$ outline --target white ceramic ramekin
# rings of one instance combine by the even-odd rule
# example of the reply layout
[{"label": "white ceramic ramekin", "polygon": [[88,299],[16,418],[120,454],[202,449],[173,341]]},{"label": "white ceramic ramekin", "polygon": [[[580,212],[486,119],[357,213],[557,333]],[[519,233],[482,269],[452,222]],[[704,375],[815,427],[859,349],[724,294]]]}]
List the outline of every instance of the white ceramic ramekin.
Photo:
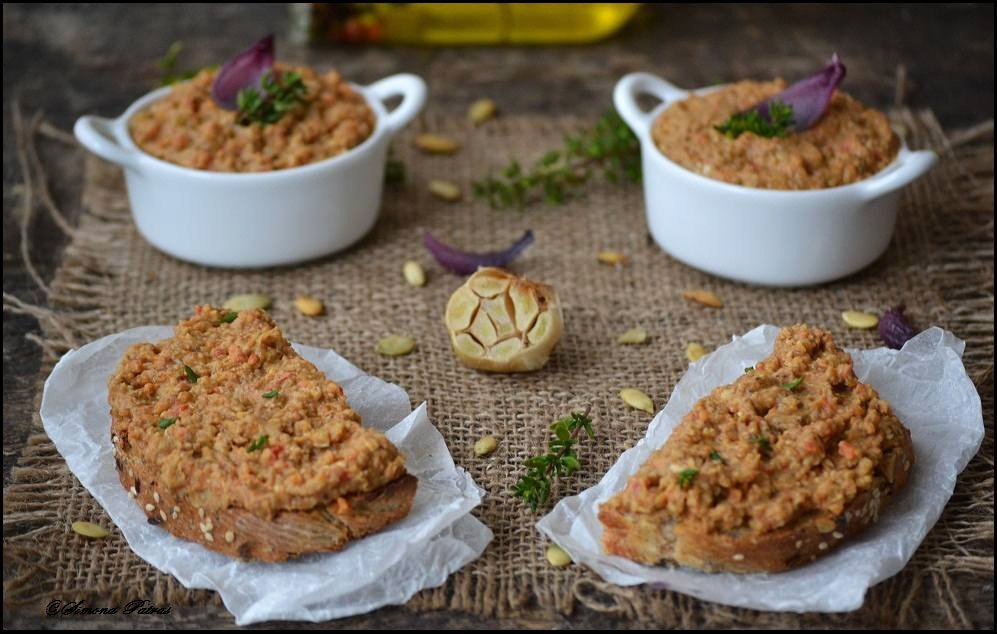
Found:
[{"label": "white ceramic ramekin", "polygon": [[[307,165],[270,172],[228,173],[191,169],[160,160],[137,148],[128,131],[128,121],[136,113],[172,90],[168,87],[153,91],[132,104],[119,118],[111,119],[84,115],[76,123],[73,131],[82,145],[97,155],[124,168],[129,201],[139,231],[152,245],[178,258],[205,265],[227,267],[262,267],[295,263],[334,253],[356,242],[374,226],[379,212],[390,139],[420,111],[426,99],[426,84],[417,76],[399,73],[366,87],[353,86],[366,100],[376,115],[375,131],[362,144],[340,155]],[[387,113],[383,101],[400,95],[400,105]]]},{"label": "white ceramic ramekin", "polygon": [[[637,136],[641,144],[646,215],[651,235],[667,253],[695,268],[730,279],[771,286],[803,286],[827,282],[858,271],[878,258],[886,249],[893,233],[902,188],[927,172],[938,160],[931,151],[911,151],[903,144],[896,159],[882,171],[862,181],[843,186],[818,190],[786,191],[744,187],[704,177],[674,163],[658,149],[651,136],[652,123],[665,108],[691,94],[647,72],[623,76],[614,89],[615,108]],[[663,101],[649,113],[642,110],[636,101],[639,95],[650,95]],[[702,94],[715,88],[694,91]]]}]

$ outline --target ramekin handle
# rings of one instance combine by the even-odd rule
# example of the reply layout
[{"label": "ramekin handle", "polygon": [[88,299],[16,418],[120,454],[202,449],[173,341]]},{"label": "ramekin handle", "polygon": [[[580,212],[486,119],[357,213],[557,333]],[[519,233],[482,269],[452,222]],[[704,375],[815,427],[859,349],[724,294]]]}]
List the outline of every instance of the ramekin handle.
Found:
[{"label": "ramekin handle", "polygon": [[87,115],[79,118],[74,125],[74,134],[78,141],[87,149],[101,158],[126,168],[136,169],[138,165],[137,159],[134,152],[121,146],[117,141],[111,128],[114,122],[113,120],[96,116]]},{"label": "ramekin handle", "polygon": [[918,179],[933,167],[938,162],[938,156],[932,151],[909,151],[901,150],[899,164],[895,168],[880,176],[869,179],[859,190],[862,197],[867,200],[872,200],[899,189]]},{"label": "ramekin handle", "polygon": [[637,97],[643,94],[649,94],[660,99],[665,103],[669,103],[686,98],[689,93],[654,75],[642,72],[628,74],[620,79],[614,88],[613,99],[615,107],[620,115],[628,125],[639,137],[649,134],[651,123],[651,114],[642,110],[637,103]]},{"label": "ramekin handle", "polygon": [[411,121],[421,110],[426,100],[427,88],[425,82],[418,76],[411,74],[397,74],[383,79],[368,86],[368,90],[379,100],[383,101],[392,97],[401,96],[402,100],[396,108],[387,114],[385,123],[389,133],[393,135]]}]

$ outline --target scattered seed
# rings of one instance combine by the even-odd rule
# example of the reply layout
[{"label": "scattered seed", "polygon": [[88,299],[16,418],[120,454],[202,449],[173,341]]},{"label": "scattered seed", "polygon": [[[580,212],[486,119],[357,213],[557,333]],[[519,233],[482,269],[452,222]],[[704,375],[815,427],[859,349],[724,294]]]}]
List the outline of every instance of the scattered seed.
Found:
[{"label": "scattered seed", "polygon": [[376,351],[382,355],[391,356],[400,356],[408,354],[415,348],[416,342],[414,338],[398,335],[390,335],[378,341],[376,347]]},{"label": "scattered seed", "polygon": [[230,530],[225,533],[224,537],[226,542],[229,543],[233,543],[234,541],[235,536],[233,531],[231,530]]},{"label": "scattered seed", "polygon": [[614,266],[623,266],[629,263],[629,257],[625,254],[614,251],[604,250],[597,253],[597,259],[602,263]]},{"label": "scattered seed", "polygon": [[324,303],[320,300],[311,296],[301,295],[295,301],[295,307],[300,313],[306,316],[317,316],[323,314],[325,310]]},{"label": "scattered seed", "polygon": [[157,504],[161,501],[160,494],[159,496],[158,492],[154,491],[153,496],[154,500]]},{"label": "scattered seed", "polygon": [[654,405],[652,399],[646,394],[640,390],[633,388],[626,388],[620,391],[620,397],[626,404],[633,408],[654,414]]},{"label": "scattered seed", "polygon": [[257,309],[264,310],[271,306],[272,300],[269,296],[262,294],[240,294],[232,296],[225,301],[223,307],[231,311],[237,311]]},{"label": "scattered seed", "polygon": [[683,292],[683,298],[690,301],[706,306],[716,308],[720,308],[724,305],[722,301],[714,292],[698,289],[693,290],[688,290]]},{"label": "scattered seed", "polygon": [[555,544],[551,544],[546,551],[546,558],[551,565],[557,567],[563,567],[572,563],[572,560],[569,554],[563,549]]},{"label": "scattered seed", "polygon": [[617,343],[626,345],[633,344],[642,344],[646,342],[648,338],[647,332],[642,327],[634,327],[622,333],[615,338]]},{"label": "scattered seed", "polygon": [[416,146],[421,150],[427,153],[436,154],[452,154],[456,152],[460,149],[460,144],[446,136],[429,133],[425,133],[417,136],[415,140]]},{"label": "scattered seed", "polygon": [[213,542],[214,540],[212,533],[209,532],[204,534],[204,538],[209,542]]},{"label": "scattered seed", "polygon": [[163,522],[167,521],[167,515],[165,511],[164,510],[160,510],[160,515]]},{"label": "scattered seed", "polygon": [[468,111],[468,119],[477,125],[479,125],[495,117],[497,109],[495,102],[488,98],[484,98],[478,100],[471,104]]},{"label": "scattered seed", "polygon": [[498,442],[494,436],[489,435],[478,440],[475,444],[473,449],[475,456],[482,457],[492,453],[497,448]]},{"label": "scattered seed", "polygon": [[90,522],[82,521],[75,521],[71,526],[73,531],[83,536],[96,539],[102,538],[108,536],[109,532],[101,526]]},{"label": "scattered seed", "polygon": [[702,345],[696,342],[691,342],[686,346],[685,353],[686,357],[690,362],[694,362],[706,355],[707,351]]},{"label": "scattered seed", "polygon": [[418,261],[410,260],[404,263],[402,271],[405,279],[411,286],[418,287],[423,287],[426,283],[426,275],[422,266]]},{"label": "scattered seed", "polygon": [[145,504],[145,509],[147,512],[151,512],[155,510],[155,506],[150,503]]},{"label": "scattered seed", "polygon": [[858,329],[870,329],[876,327],[880,321],[876,315],[859,311],[844,311],[841,315],[844,322],[850,327]]},{"label": "scattered seed", "polygon": [[459,201],[462,197],[462,191],[458,185],[449,181],[441,180],[431,180],[428,187],[430,192],[439,198],[446,201],[451,202]]}]

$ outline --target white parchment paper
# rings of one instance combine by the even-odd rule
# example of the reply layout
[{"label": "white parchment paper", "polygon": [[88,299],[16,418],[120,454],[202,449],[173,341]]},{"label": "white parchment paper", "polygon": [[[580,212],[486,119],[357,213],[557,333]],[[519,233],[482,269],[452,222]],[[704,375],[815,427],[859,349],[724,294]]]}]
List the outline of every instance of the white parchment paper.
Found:
[{"label": "white parchment paper", "polygon": [[72,471],[108,513],[136,554],[157,568],[175,576],[185,587],[217,590],[239,625],[274,619],[319,621],[363,613],[385,605],[405,603],[416,591],[442,584],[448,575],[480,555],[494,534],[468,512],[480,503],[483,492],[463,469],[456,467],[444,441],[428,417],[425,402],[412,412],[405,390],[364,373],[331,350],[296,345],[294,349],[344,388],[350,406],[361,415],[364,425],[381,430],[406,455],[406,469],[420,480],[410,515],[375,534],[351,543],[342,552],[307,556],[289,563],[273,564],[240,562],[172,536],[161,527],[149,525],[143,512],[122,487],[115,471],[110,441],[110,420],[106,383],[127,347],[135,343],[172,337],[171,327],[153,326],[133,329],[95,341],[62,357],[45,384],[41,413],[45,429]]},{"label": "white parchment paper", "polygon": [[623,454],[597,485],[576,496],[564,498],[536,526],[571,555],[574,561],[587,565],[606,580],[621,585],[648,584],[720,603],[762,610],[839,612],[860,608],[867,588],[901,571],[937,519],[953,491],[957,476],[980,448],[984,432],[980,398],[961,361],[964,343],[948,332],[935,327],[918,334],[899,351],[882,348],[871,350],[850,350],[859,379],[872,385],[891,405],[902,422],[911,430],[916,461],[908,486],[882,512],[878,523],[817,562],[789,572],[766,574],[705,573],[679,566],[648,566],[602,553],[602,527],[596,516],[598,506],[624,488],[626,481],[666,439],[695,402],[717,386],[729,383],[772,352],[779,328],[764,324],[692,364],[678,384],[665,408],[654,417],[643,440]]}]

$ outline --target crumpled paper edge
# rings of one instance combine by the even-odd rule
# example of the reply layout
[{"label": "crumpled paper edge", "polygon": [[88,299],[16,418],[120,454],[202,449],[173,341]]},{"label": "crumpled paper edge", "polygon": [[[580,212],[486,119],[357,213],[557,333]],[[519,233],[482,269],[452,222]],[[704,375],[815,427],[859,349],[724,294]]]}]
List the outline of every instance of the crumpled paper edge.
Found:
[{"label": "crumpled paper edge", "polygon": [[[295,345],[297,351],[328,374],[328,366],[335,365],[334,379],[342,386],[351,404],[358,394],[375,394],[378,403],[374,417],[364,416],[364,424],[380,429],[399,447],[412,442],[427,450],[414,455],[406,451],[407,469],[420,480],[412,511],[406,518],[349,545],[341,552],[311,555],[284,564],[243,563],[174,537],[161,528],[152,526],[117,480],[109,436],[110,416],[106,406],[99,422],[94,414],[86,415],[86,405],[107,401],[106,381],[109,377],[81,371],[93,362],[114,369],[126,346],[143,341],[156,341],[172,336],[171,326],[146,326],[111,335],[64,354],[46,381],[41,408],[42,425],[74,474],[110,516],[136,555],[158,569],[173,575],[184,587],[217,590],[239,626],[272,619],[319,621],[364,613],[385,605],[403,603],[420,590],[441,585],[451,573],[478,557],[494,536],[491,530],[468,513],[481,502],[484,492],[462,468],[455,466],[443,438],[429,419],[425,402],[413,411],[404,389],[366,374],[331,350]],[[391,546],[391,539],[402,540],[407,547],[383,548],[377,575],[356,587],[334,590],[333,596],[321,596],[334,584],[355,580],[356,568],[334,574],[337,561],[371,545]],[[236,578],[261,572],[284,575],[309,587],[295,589],[296,600],[302,602],[317,594],[313,603],[289,606],[286,594],[252,594]],[[160,560],[164,542],[189,567],[189,558],[207,558],[212,565],[191,575],[177,569],[177,559]],[[84,403],[66,402],[52,384],[61,381],[96,394]],[[428,493],[452,498],[448,504],[423,510],[424,517],[416,518]],[[377,587],[382,578],[393,578],[393,573],[405,576],[392,582],[388,587]],[[59,425],[52,420],[56,415],[73,419],[70,424]],[[324,566],[334,567],[326,574]]]},{"label": "crumpled paper edge", "polygon": [[[769,355],[779,328],[763,324],[692,364],[675,388],[667,406],[654,417],[644,438],[623,454],[597,485],[576,496],[564,498],[536,524],[537,528],[569,553],[574,561],[588,566],[607,581],[623,586],[647,583],[656,588],[672,590],[705,600],[752,609],[800,612],[842,612],[861,608],[867,588],[901,571],[943,511],[953,492],[957,477],[980,448],[984,434],[981,401],[960,360],[966,344],[952,334],[935,326],[917,335],[901,349],[851,350],[859,380],[870,383],[889,401],[891,396],[879,388],[884,373],[903,368],[906,373],[929,374],[935,370],[927,360],[939,352],[962,373],[955,379],[960,391],[957,398],[973,412],[973,420],[965,420],[945,433],[958,450],[950,464],[934,464],[935,447],[918,447],[918,429],[911,428],[916,450],[914,473],[906,488],[882,511],[879,522],[817,562],[785,573],[761,574],[706,573],[679,566],[647,566],[601,552],[601,525],[595,517],[597,507],[622,488],[627,478],[662,444],[695,402],[714,388],[737,379],[749,358],[755,362]],[[923,504],[914,505],[913,497],[929,495],[920,488],[945,499],[921,519],[908,517],[923,511]],[[852,560],[841,573],[862,582],[843,588],[827,582],[846,558]],[[872,542],[881,543],[879,555],[871,560],[845,556]],[[874,354],[886,354],[888,362],[871,364],[866,361]],[[685,406],[678,406],[676,395],[684,395]],[[794,590],[789,597],[784,589],[787,585]],[[711,373],[723,377],[710,379]]]}]

